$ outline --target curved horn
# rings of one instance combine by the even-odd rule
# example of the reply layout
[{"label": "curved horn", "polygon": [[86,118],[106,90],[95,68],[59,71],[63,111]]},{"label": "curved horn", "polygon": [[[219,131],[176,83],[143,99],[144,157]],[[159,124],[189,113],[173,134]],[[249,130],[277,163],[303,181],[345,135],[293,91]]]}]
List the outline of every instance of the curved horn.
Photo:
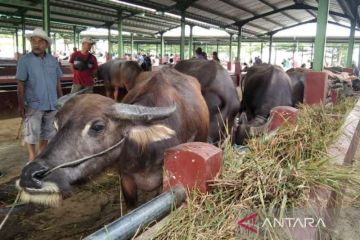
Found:
[{"label": "curved horn", "polygon": [[61,97],[57,100],[56,106],[57,110],[58,110],[64,106],[64,104],[76,96],[84,93],[87,91],[88,91],[89,88],[84,88],[77,92],[68,94]]},{"label": "curved horn", "polygon": [[176,106],[174,103],[172,106],[166,107],[149,107],[138,105],[125,104],[121,103],[117,103],[112,106],[116,117],[121,119],[128,120],[137,120],[149,122],[152,121],[165,119],[166,118],[176,111]]}]

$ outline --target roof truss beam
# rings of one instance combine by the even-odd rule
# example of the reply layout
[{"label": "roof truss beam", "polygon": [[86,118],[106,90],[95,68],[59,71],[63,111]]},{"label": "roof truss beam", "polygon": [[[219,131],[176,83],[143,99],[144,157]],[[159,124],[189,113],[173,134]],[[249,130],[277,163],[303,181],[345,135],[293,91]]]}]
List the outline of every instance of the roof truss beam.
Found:
[{"label": "roof truss beam", "polygon": [[278,29],[272,31],[267,33],[267,35],[272,35],[284,30],[295,27],[310,23],[314,23],[316,22],[316,18],[306,21],[295,24],[288,26]]},{"label": "roof truss beam", "polygon": [[177,9],[181,11],[184,11],[198,1],[199,0],[182,0],[180,1],[176,1],[176,4],[173,5],[167,8],[165,11],[170,11],[174,9]]},{"label": "roof truss beam", "polygon": [[353,12],[348,3],[348,1],[340,0],[336,0],[338,4],[339,4],[341,8],[345,15],[346,13],[350,18],[354,20],[355,18]]},{"label": "roof truss beam", "polygon": [[[351,27],[346,25],[341,24],[337,22],[332,21],[328,21],[328,23],[342,27],[349,29],[351,29]],[[360,28],[355,28],[355,30],[360,31]]]},{"label": "roof truss beam", "polygon": [[[305,4],[295,3],[295,4],[281,8],[261,14],[258,15],[247,19],[242,20],[236,23],[235,25],[243,25],[260,18],[263,18],[274,14],[279,13],[283,11],[290,10],[312,10],[316,11],[319,9],[316,7]],[[329,14],[345,18],[349,18],[347,15],[332,11],[329,11]]]},{"label": "roof truss beam", "polygon": [[[257,0],[264,4],[270,7],[274,10],[275,10],[279,9],[265,0]],[[301,21],[284,12],[281,12],[281,14],[296,22],[299,22],[297,23],[301,22]]]},{"label": "roof truss beam", "polygon": [[[231,6],[238,9],[249,13],[253,15],[253,16],[257,16],[257,13],[254,12],[248,9],[243,7],[236,3],[234,3],[228,0],[223,0],[221,1],[229,5],[230,6]],[[277,25],[284,27],[286,25],[284,25],[273,20],[269,18],[264,17],[264,21],[265,20],[274,24]]]}]

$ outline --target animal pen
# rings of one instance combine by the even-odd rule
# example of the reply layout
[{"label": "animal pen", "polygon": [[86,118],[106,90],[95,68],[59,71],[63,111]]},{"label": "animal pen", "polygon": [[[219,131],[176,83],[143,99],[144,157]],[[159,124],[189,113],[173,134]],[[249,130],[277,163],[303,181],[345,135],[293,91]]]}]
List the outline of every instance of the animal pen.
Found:
[{"label": "animal pen", "polygon": [[[111,169],[81,185],[72,197],[65,199],[59,208],[50,208],[15,201],[17,194],[15,184],[25,163],[26,153],[20,138],[19,127],[22,123],[17,116],[16,70],[17,56],[13,59],[0,59],[0,173],[0,220],[7,218],[0,227],[0,239],[215,239],[327,239],[331,238],[344,239],[360,235],[359,226],[354,223],[349,230],[344,222],[351,215],[345,209],[356,209],[359,199],[360,178],[358,168],[360,156],[357,152],[359,141],[360,104],[357,91],[348,93],[346,88],[351,84],[352,62],[359,62],[360,56],[354,56],[360,41],[355,35],[359,28],[358,0],[321,0],[317,1],[307,0],[302,1],[252,0],[237,1],[231,0],[188,0],[184,1],[166,0],[147,1],[137,0],[87,0],[83,1],[67,0],[2,0],[0,4],[0,35],[12,36],[15,55],[25,54],[30,47],[26,45],[25,32],[41,26],[55,42],[50,52],[58,52],[60,38],[69,47],[80,47],[80,37],[84,31],[91,27],[106,29],[107,34],[91,38],[107,41],[107,52],[125,60],[125,56],[140,52],[143,46],[153,45],[160,64],[151,68],[154,73],[168,63],[166,56],[177,52],[180,60],[189,59],[195,56],[194,50],[200,46],[207,52],[214,51],[223,53],[226,57],[221,63],[228,71],[235,86],[239,87],[244,76],[241,62],[246,61],[244,47],[257,44],[262,59],[270,64],[277,62],[277,53],[281,44],[293,44],[294,52],[299,52],[301,44],[307,44],[307,54],[313,65],[312,71],[304,73],[304,103],[297,108],[282,105],[274,108],[264,126],[265,132],[251,137],[244,146],[231,145],[231,131],[216,146],[209,143],[189,142],[167,149],[164,153],[163,192],[137,208],[129,210],[125,205],[120,185],[121,177]],[[276,36],[277,32],[310,23],[317,23],[316,37],[293,38]],[[63,61],[61,67],[63,73],[61,83],[64,94],[69,93],[73,78],[69,65]],[[326,30],[329,23],[349,29],[349,38],[327,37]],[[225,31],[227,35],[218,37],[197,35],[197,27]],[[312,218],[315,223],[309,227],[300,220],[289,225],[279,220],[285,216],[296,219]],[[343,62],[345,66],[338,68],[323,68],[327,57],[332,62]],[[105,95],[103,79],[98,79],[93,92]],[[181,27],[179,37],[166,36],[166,32]],[[326,47],[332,43],[335,47],[327,54]],[[147,193],[141,193],[139,199],[148,199]],[[301,210],[289,213],[289,209]],[[184,33],[187,26],[189,33]],[[336,50],[339,55],[334,57]]]}]

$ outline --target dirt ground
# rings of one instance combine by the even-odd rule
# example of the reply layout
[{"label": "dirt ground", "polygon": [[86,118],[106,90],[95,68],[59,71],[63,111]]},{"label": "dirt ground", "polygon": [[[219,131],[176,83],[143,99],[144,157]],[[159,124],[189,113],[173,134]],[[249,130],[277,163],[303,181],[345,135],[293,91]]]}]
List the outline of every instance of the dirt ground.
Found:
[{"label": "dirt ground", "polygon": [[[0,240],[15,239],[25,239],[32,240],[39,239],[43,240],[66,239],[80,239],[100,228],[112,221],[121,216],[121,211],[126,212],[123,202],[120,203],[120,191],[119,176],[113,171],[108,171],[97,179],[91,180],[88,184],[81,186],[75,195],[65,200],[60,208],[48,208],[31,205],[26,205],[20,204],[16,207],[3,228],[0,233]],[[0,180],[0,222],[4,218],[17,193],[14,184],[27,160],[27,154],[26,149],[22,144],[22,140],[16,140],[17,133],[21,121],[18,117],[13,119],[0,120],[0,171],[4,173]]]}]

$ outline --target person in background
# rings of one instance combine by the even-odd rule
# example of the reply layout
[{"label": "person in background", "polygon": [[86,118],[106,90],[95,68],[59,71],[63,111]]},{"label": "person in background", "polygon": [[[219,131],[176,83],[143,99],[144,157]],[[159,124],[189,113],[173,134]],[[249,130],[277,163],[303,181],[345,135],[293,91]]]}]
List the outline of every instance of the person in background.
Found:
[{"label": "person in background", "polygon": [[202,52],[203,59],[208,60],[207,53],[206,52]]},{"label": "person in background", "polygon": [[358,67],[353,63],[352,66],[353,75],[358,78],[360,78],[360,72]]},{"label": "person in background", "polygon": [[198,47],[195,52],[196,54],[195,58],[200,59],[205,59],[205,57],[201,47]]},{"label": "person in background", "polygon": [[84,88],[88,88],[87,92],[92,93],[94,84],[95,84],[94,77],[98,68],[98,65],[96,57],[90,53],[90,51],[94,43],[91,38],[86,37],[81,40],[82,47],[81,45],[81,51],[74,52],[71,56],[69,61],[71,70],[74,76],[73,79],[73,83],[72,87],[71,92],[72,93],[79,91]]},{"label": "person in background", "polygon": [[256,57],[255,58],[254,65],[257,65],[262,64],[262,61],[260,57],[258,56]]},{"label": "person in background", "polygon": [[170,54],[169,58],[168,59],[169,63],[172,64],[174,63],[174,58],[173,54]]},{"label": "person in background", "polygon": [[247,72],[248,68],[248,64],[245,62],[244,61],[243,66],[241,71],[243,72]]},{"label": "person in background", "polygon": [[220,59],[218,57],[218,53],[215,51],[214,51],[212,56],[212,60],[219,62],[220,62]]},{"label": "person in background", "polygon": [[24,56],[18,61],[16,74],[18,101],[18,109],[20,114],[23,119],[24,141],[26,142],[30,161],[35,159],[37,154],[36,149],[36,144],[39,143],[38,153],[44,150],[49,140],[54,136],[56,131],[53,125],[56,109],[57,98],[63,95],[60,82],[62,72],[58,63],[54,57],[45,51],[50,46],[52,42],[51,38],[40,28],[36,28],[31,34],[27,34],[26,36],[30,42],[32,51]]}]

